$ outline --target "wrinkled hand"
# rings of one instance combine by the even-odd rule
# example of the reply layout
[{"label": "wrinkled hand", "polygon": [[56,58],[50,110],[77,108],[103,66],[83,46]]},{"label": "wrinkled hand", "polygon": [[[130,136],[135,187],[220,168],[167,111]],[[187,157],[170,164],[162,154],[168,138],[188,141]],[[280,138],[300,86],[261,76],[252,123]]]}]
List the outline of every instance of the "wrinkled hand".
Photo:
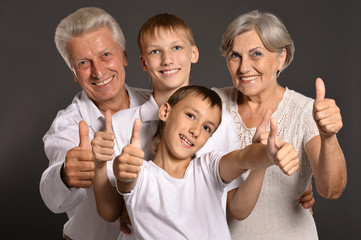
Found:
[{"label": "wrinkled hand", "polygon": [[311,215],[312,213],[312,207],[315,203],[315,199],[313,197],[312,185],[312,181],[310,181],[308,188],[303,194],[299,200],[299,203],[306,209],[310,209]]},{"label": "wrinkled hand", "polygon": [[65,162],[61,174],[63,182],[69,187],[78,188],[88,188],[92,186],[92,182],[95,175],[95,171],[94,156],[91,149],[89,139],[89,129],[87,124],[84,120],[79,123],[79,135],[80,141],[79,146],[72,149],[67,152]]},{"label": "wrinkled hand", "polygon": [[319,129],[320,135],[326,136],[330,136],[337,133],[341,129],[343,125],[342,119],[339,107],[338,107],[333,99],[325,98],[325,86],[323,81],[321,78],[317,78],[315,83],[316,93],[316,97],[314,102],[313,111],[313,116],[316,123]]},{"label": "wrinkled hand", "polygon": [[114,147],[114,137],[115,139],[112,129],[112,118],[111,114],[109,111],[105,112],[105,130],[103,131],[96,132],[94,138],[91,142],[92,147],[95,158],[95,162],[97,167],[101,167],[105,166],[107,161],[111,161],[113,159]]},{"label": "wrinkled hand", "polygon": [[270,132],[266,130],[267,125],[270,120],[272,114],[272,110],[270,109],[268,109],[265,113],[263,117],[262,121],[259,126],[258,126],[254,135],[252,139],[252,143],[261,143],[265,145],[267,145],[268,135],[269,137]]},{"label": "wrinkled hand", "polygon": [[130,144],[124,147],[121,155],[117,156],[114,160],[113,164],[113,168],[114,174],[117,179],[122,182],[129,182],[133,181],[137,178],[140,171],[140,168],[143,162],[144,153],[141,147],[141,143],[139,138],[141,127],[141,121],[137,118],[134,123],[132,135],[130,142]]},{"label": "wrinkled hand", "polygon": [[284,173],[288,175],[291,175],[298,169],[299,165],[298,153],[294,148],[292,144],[283,142],[277,135],[277,119],[271,119],[270,126],[270,133],[268,138],[267,147],[267,152],[274,165],[279,166]]}]

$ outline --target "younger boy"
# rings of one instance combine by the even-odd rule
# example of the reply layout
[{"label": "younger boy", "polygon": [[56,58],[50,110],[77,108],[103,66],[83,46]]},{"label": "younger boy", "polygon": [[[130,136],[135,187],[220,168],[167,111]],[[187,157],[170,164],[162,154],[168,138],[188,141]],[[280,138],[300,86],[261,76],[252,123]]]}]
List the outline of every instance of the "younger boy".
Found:
[{"label": "younger boy", "polygon": [[[126,158],[118,157],[114,160],[113,170],[116,177],[118,190],[123,195],[133,227],[134,233],[137,239],[201,239],[231,239],[221,201],[224,189],[228,183],[239,176],[248,169],[257,170],[273,165],[278,165],[286,174],[291,175],[298,169],[298,161],[297,154],[291,145],[286,143],[279,149],[275,143],[281,141],[277,136],[277,123],[271,120],[271,132],[268,138],[267,146],[262,144],[253,144],[242,150],[238,150],[228,153],[213,151],[194,158],[194,154],[207,142],[221,122],[222,103],[219,97],[213,90],[199,86],[187,86],[181,88],[174,93],[167,102],[159,108],[159,123],[155,141],[156,154],[153,161],[141,161],[134,159],[130,161]],[[134,148],[140,148],[140,141],[139,137],[140,127],[136,121],[134,125],[131,143],[124,151]],[[259,191],[259,189],[250,189],[250,191]],[[114,206],[114,210],[120,207]],[[118,202],[118,206],[122,203]]]}]

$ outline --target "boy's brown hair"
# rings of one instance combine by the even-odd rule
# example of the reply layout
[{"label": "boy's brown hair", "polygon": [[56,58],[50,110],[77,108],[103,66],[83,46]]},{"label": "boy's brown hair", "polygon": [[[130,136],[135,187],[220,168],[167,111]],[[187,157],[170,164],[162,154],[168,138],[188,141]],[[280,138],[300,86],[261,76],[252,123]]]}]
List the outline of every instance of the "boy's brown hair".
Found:
[{"label": "boy's brown hair", "polygon": [[[209,88],[203,86],[195,85],[187,85],[189,86],[184,86],[180,88],[175,92],[171,95],[167,102],[171,107],[175,106],[175,105],[186,97],[190,95],[203,97],[203,100],[208,102],[211,108],[219,108],[220,112],[220,121],[217,127],[217,129],[220,124],[222,119],[222,101],[218,94],[213,90]],[[159,120],[156,133],[154,135],[151,141],[151,150],[154,154],[157,152],[159,144],[163,135],[164,121]],[[217,130],[215,128],[214,132]]]},{"label": "boy's brown hair", "polygon": [[192,30],[189,26],[184,20],[177,16],[172,14],[164,13],[160,13],[150,18],[144,23],[139,31],[138,36],[137,42],[141,53],[142,53],[142,45],[144,37],[147,34],[154,36],[156,30],[159,29],[168,30],[177,34],[181,33],[184,34],[189,41],[192,46],[194,46],[195,42]]}]

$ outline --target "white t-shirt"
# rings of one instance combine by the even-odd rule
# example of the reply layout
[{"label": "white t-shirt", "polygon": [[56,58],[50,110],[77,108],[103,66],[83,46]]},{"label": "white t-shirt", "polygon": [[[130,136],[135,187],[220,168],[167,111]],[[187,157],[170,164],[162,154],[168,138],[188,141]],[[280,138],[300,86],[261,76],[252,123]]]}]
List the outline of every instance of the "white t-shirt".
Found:
[{"label": "white t-shirt", "polygon": [[[85,120],[89,127],[89,139],[93,139],[95,132],[104,130],[104,116],[96,106],[83,91],[75,96],[72,102],[66,109],[59,111],[50,128],[43,138],[45,152],[49,160],[49,167],[43,172],[40,183],[40,192],[43,200],[47,207],[55,213],[67,213],[69,219],[64,226],[64,233],[73,239],[82,240],[106,240],[117,239],[120,231],[119,226],[119,222],[109,223],[102,219],[97,213],[93,188],[84,189],[86,188],[75,189],[66,187],[60,177],[60,173],[61,167],[65,160],[66,153],[71,149],[79,145],[79,138],[78,125],[81,120]],[[138,106],[148,100],[151,93],[149,90],[126,87],[130,102],[130,107]],[[112,168],[112,164],[108,162],[108,174],[113,174]]]},{"label": "white t-shirt", "polygon": [[[158,114],[159,109],[152,95],[147,102],[140,106],[124,110],[117,113],[112,116],[112,121],[122,124],[113,125],[113,132],[115,136],[116,148],[122,150],[124,146],[128,145],[132,134],[132,130],[135,119],[140,119],[142,123],[142,126],[140,134],[140,139],[143,152],[144,151],[145,155],[144,159],[154,159],[154,154],[151,152],[149,147],[151,139],[156,131],[159,119]],[[202,148],[195,154],[198,155],[216,150],[225,152],[229,152],[234,150],[239,149],[240,143],[237,136],[236,127],[230,114],[226,110],[222,110],[222,119],[221,123],[217,129]],[[135,239],[132,233],[130,235],[121,233],[121,238],[118,239],[126,240]],[[113,173],[108,172],[108,176],[112,184],[115,186],[116,182]],[[226,204],[226,195],[225,193],[222,200],[224,209]],[[128,225],[132,232],[132,226]]]},{"label": "white t-shirt", "polygon": [[[276,166],[269,167],[266,171],[260,195],[253,211],[245,220],[239,221],[233,218],[228,213],[227,218],[231,233],[233,239],[266,239],[277,239],[308,240],[318,239],[316,226],[313,218],[309,211],[303,208],[299,203],[299,199],[306,190],[312,176],[312,169],[304,148],[306,143],[311,139],[320,133],[319,132],[312,115],[313,103],[313,99],[307,97],[287,88],[276,110],[272,115],[278,122],[278,135],[283,141],[292,143],[295,149],[299,154],[300,165],[298,170],[291,176],[286,175]],[[241,117],[238,112],[238,106],[237,101],[238,95],[238,91],[234,86],[221,89],[215,89],[222,99],[224,108],[231,113],[237,127],[238,136],[241,142],[241,149],[251,144],[256,128],[247,128],[244,124]],[[238,187],[248,174],[246,173],[226,188],[231,189]],[[269,131],[269,124],[266,129]]]},{"label": "white t-shirt", "polygon": [[123,194],[127,208],[129,216],[132,222],[134,233],[137,239],[155,239],[159,240],[166,239],[190,239],[203,240],[221,239],[223,240],[230,239],[230,235],[226,220],[225,213],[222,206],[222,199],[223,191],[226,185],[222,180],[219,173],[219,159],[225,154],[216,151],[198,156],[191,161],[182,179],[173,178],[166,172],[151,161],[144,161],[135,187],[130,193]]}]

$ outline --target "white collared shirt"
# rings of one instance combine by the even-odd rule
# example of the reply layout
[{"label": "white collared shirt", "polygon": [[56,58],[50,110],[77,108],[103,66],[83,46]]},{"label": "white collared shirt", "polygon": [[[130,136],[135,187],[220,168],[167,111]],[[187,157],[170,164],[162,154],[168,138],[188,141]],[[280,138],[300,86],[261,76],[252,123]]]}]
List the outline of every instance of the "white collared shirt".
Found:
[{"label": "white collared shirt", "polygon": [[[78,125],[81,120],[85,120],[89,127],[89,140],[93,139],[95,132],[104,130],[104,116],[96,106],[83,91],[75,96],[72,103],[64,110],[59,111],[50,128],[43,138],[45,152],[49,160],[49,167],[43,172],[40,183],[40,192],[43,200],[49,209],[55,213],[67,213],[69,220],[64,227],[64,233],[73,239],[100,240],[116,239],[119,234],[119,223],[117,222],[111,224],[102,219],[97,213],[94,196],[93,188],[83,189],[70,189],[65,186],[60,177],[60,173],[61,167],[64,162],[67,151],[79,145],[79,140]],[[126,87],[130,102],[130,107],[138,106],[148,100],[151,93],[149,90]],[[108,172],[113,172],[108,166]]]}]

